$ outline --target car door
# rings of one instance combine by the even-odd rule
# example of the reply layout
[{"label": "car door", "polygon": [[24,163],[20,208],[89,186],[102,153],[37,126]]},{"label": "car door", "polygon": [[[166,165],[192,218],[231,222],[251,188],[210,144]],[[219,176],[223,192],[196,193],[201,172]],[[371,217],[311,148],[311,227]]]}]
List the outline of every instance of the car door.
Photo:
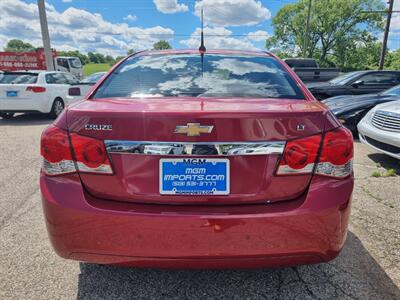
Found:
[{"label": "car door", "polygon": [[378,93],[391,87],[399,83],[399,74],[392,72],[374,72],[363,75],[356,80],[352,82],[351,86],[352,94],[367,94]]},{"label": "car door", "polygon": [[68,72],[70,71],[70,69],[68,61],[66,58],[58,58],[56,59],[57,67],[57,71]]},{"label": "car door", "polygon": [[68,105],[68,100],[67,96],[68,94],[68,90],[70,86],[67,79],[64,75],[63,73],[48,73],[50,74],[46,74],[46,82],[49,86],[49,95],[51,98],[51,104],[56,98],[60,98],[64,101],[64,105]]}]

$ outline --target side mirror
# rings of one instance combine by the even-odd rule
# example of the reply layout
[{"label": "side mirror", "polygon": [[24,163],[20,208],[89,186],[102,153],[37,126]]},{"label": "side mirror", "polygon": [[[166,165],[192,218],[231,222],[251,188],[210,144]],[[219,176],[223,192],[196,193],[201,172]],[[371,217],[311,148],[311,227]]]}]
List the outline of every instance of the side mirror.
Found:
[{"label": "side mirror", "polygon": [[364,81],[360,80],[358,80],[354,82],[350,85],[356,88],[360,86],[364,85]]},{"label": "side mirror", "polygon": [[81,96],[81,91],[79,87],[72,87],[74,88],[69,88],[68,93],[69,96]]}]

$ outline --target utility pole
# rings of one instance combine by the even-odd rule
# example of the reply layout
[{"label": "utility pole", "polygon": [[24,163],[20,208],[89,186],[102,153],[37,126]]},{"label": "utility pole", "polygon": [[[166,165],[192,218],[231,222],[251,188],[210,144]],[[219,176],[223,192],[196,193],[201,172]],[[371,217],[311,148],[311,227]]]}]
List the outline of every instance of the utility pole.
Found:
[{"label": "utility pole", "polygon": [[381,70],[384,68],[385,58],[387,47],[387,42],[389,34],[390,29],[390,25],[393,11],[394,0],[389,0],[389,12],[388,10],[386,25],[384,35],[382,48],[380,58],[379,66],[379,70]]},{"label": "utility pole", "polygon": [[45,0],[38,0],[38,5],[40,21],[42,37],[45,56],[46,66],[47,66],[47,70],[52,71],[54,70],[54,66],[51,47],[48,27],[47,18],[45,7]]},{"label": "utility pole", "polygon": [[308,8],[306,24],[305,32],[304,36],[303,53],[303,57],[307,57],[308,40],[309,34],[309,25],[311,16],[312,0],[309,0],[308,4]]}]

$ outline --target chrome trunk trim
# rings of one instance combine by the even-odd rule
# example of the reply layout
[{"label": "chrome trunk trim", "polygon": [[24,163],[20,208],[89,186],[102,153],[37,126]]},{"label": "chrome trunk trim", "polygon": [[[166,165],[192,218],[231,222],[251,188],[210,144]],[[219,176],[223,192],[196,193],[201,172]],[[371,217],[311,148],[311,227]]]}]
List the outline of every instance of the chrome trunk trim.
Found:
[{"label": "chrome trunk trim", "polygon": [[184,142],[157,142],[135,141],[109,140],[104,141],[108,153],[127,154],[163,155],[164,156],[183,156],[187,155],[200,156],[212,156],[257,155],[282,154],[286,143],[282,141],[264,142],[200,142],[196,143]]}]

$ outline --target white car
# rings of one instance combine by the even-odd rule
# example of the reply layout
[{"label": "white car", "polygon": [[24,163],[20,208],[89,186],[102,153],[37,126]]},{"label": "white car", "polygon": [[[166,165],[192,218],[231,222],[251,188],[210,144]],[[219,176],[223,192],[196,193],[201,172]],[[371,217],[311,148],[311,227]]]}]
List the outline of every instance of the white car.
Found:
[{"label": "white car", "polygon": [[19,71],[17,72],[4,72],[0,79],[0,117],[4,118],[10,118],[16,113],[33,112],[37,112],[49,114],[54,118],[58,116],[66,106],[78,98],[69,96],[69,90],[72,84],[78,84],[78,80],[72,75],[65,72],[51,71]]},{"label": "white car", "polygon": [[368,145],[378,151],[386,154],[395,158],[400,159],[400,100],[398,101],[390,102],[378,105],[371,109],[359,123],[357,127],[359,133],[360,141]]},{"label": "white car", "polygon": [[98,72],[90,75],[81,80],[79,83],[80,92],[82,96],[85,96],[92,88],[107,72]]},{"label": "white car", "polygon": [[151,145],[146,145],[144,148],[144,154],[162,155],[173,154],[182,154],[184,151],[184,147],[181,145],[155,145],[149,146]]}]

